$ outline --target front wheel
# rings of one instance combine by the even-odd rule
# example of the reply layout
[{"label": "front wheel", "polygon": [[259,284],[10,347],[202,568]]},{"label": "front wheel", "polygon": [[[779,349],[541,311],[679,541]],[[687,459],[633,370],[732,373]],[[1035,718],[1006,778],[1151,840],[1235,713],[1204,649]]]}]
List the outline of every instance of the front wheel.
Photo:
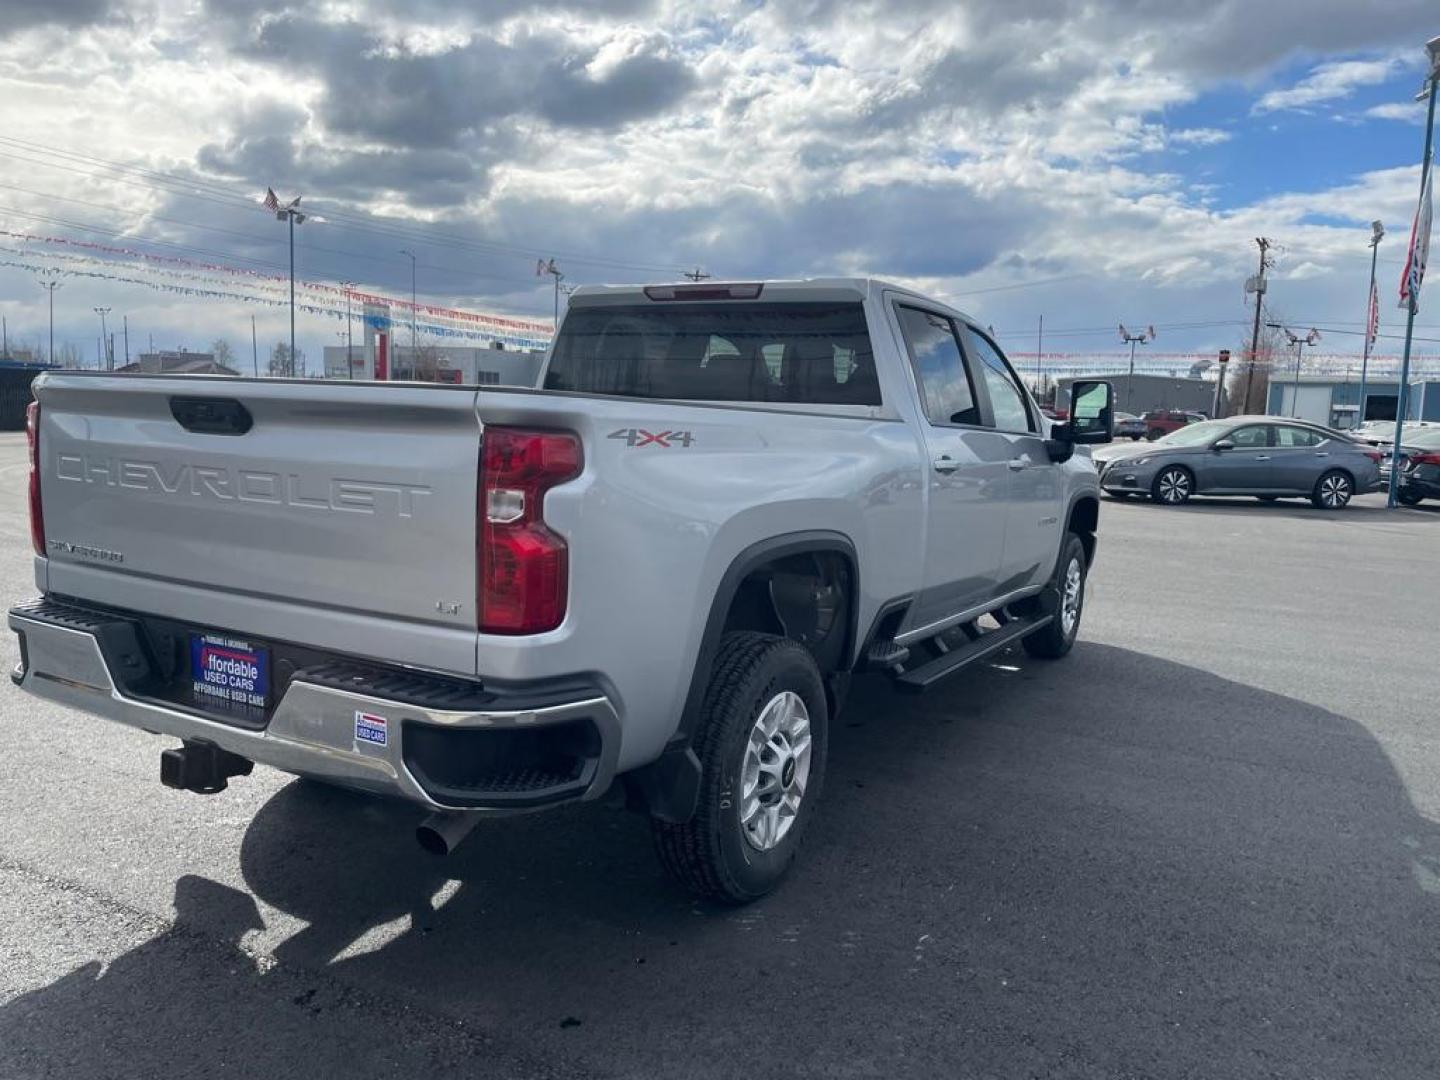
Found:
[{"label": "front wheel", "polygon": [[1056,595],[1055,618],[1043,628],[1024,637],[1021,643],[1028,654],[1035,657],[1053,659],[1062,657],[1070,651],[1076,639],[1084,604],[1088,564],[1084,544],[1076,534],[1068,533],[1063,542],[1052,585]]},{"label": "front wheel", "polygon": [[1353,483],[1349,475],[1337,469],[1326,473],[1318,480],[1312,496],[1312,502],[1318,509],[1342,510],[1349,502],[1353,494]]},{"label": "front wheel", "polygon": [[697,894],[730,904],[743,904],[765,895],[779,883],[795,858],[822,785],[828,738],[828,709],[822,679],[811,652],[793,640],[760,633],[740,632],[725,635],[712,665],[693,747],[702,765],[701,788],[694,817],[681,824],[652,821],[659,861],[675,880]]},{"label": "front wheel", "polygon": [[1418,505],[1423,501],[1423,497],[1412,492],[1401,491],[1397,495],[1398,501],[1407,506],[1414,506]]},{"label": "front wheel", "polygon": [[1185,468],[1178,466],[1170,466],[1161,470],[1153,482],[1151,494],[1154,501],[1168,505],[1181,505],[1188,501],[1193,491],[1194,482],[1191,473]]}]

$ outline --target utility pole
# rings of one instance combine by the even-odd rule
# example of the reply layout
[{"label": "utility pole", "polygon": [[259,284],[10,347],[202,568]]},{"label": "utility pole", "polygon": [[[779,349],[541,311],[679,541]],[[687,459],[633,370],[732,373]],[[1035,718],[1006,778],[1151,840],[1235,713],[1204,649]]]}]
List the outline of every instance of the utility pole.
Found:
[{"label": "utility pole", "polygon": [[346,368],[347,378],[353,380],[353,342],[351,304],[352,291],[357,283],[352,281],[346,281],[341,283],[345,291],[346,309],[346,328],[344,336],[346,344]]},{"label": "utility pole", "polygon": [[1400,453],[1407,407],[1408,380],[1415,315],[1418,310],[1418,294],[1424,270],[1420,254],[1428,247],[1430,220],[1424,220],[1425,237],[1419,235],[1428,190],[1431,182],[1433,134],[1436,100],[1440,95],[1440,36],[1428,41],[1426,46],[1430,67],[1422,93],[1428,100],[1419,202],[1406,266],[1407,278],[1402,294],[1408,297],[1406,330],[1397,398],[1396,425],[1387,501],[1387,507],[1394,509],[1397,503]]},{"label": "utility pole", "polygon": [[8,338],[8,322],[5,317],[0,316],[0,356],[6,359],[9,359]]},{"label": "utility pole", "polygon": [[1369,285],[1367,296],[1367,313],[1362,360],[1356,426],[1365,422],[1365,409],[1368,367],[1368,360],[1378,328],[1379,317],[1378,296],[1376,289],[1376,267],[1378,251],[1378,244],[1385,234],[1385,230],[1381,221],[1375,219],[1372,223],[1372,237],[1370,244],[1372,251]]},{"label": "utility pole", "polygon": [[1257,353],[1263,302],[1267,286],[1265,275],[1266,270],[1271,264],[1267,253],[1272,241],[1264,237],[1257,237],[1255,241],[1259,248],[1260,254],[1258,275],[1246,283],[1246,291],[1256,293],[1256,305],[1249,359],[1243,408],[1248,413],[1251,407],[1251,396]]},{"label": "utility pole", "polygon": [[128,314],[122,316],[124,336],[125,363],[127,367],[130,362],[130,357],[128,339]]},{"label": "utility pole", "polygon": [[416,257],[410,250],[402,250],[398,253],[409,257],[412,263],[412,293],[411,316],[412,342],[411,370],[413,377],[417,360],[418,349],[417,344],[416,319]]},{"label": "utility pole", "polygon": [[41,281],[40,285],[48,291],[49,297],[49,333],[48,362],[54,365],[54,344],[53,340],[54,316],[54,290],[61,286],[59,282],[53,281]]},{"label": "utility pole", "polygon": [[1276,323],[1266,323],[1269,327],[1282,330],[1285,334],[1289,344],[1296,348],[1296,360],[1292,390],[1291,417],[1298,418],[1298,395],[1303,347],[1316,345],[1321,339],[1320,333],[1314,327],[1303,337],[1298,336],[1288,328]]},{"label": "utility pole", "polygon": [[558,315],[560,291],[560,284],[565,276],[558,268],[553,257],[548,260],[539,260],[537,264],[537,277],[547,274],[553,276],[554,286],[554,328],[558,333]]},{"label": "utility pole", "polygon": [[692,281],[697,283],[702,280],[712,278],[711,274],[696,266],[693,270],[682,272],[682,276]]},{"label": "utility pole", "polygon": [[1125,404],[1125,411],[1130,411],[1130,405],[1133,394],[1133,388],[1135,352],[1137,344],[1147,344],[1154,339],[1156,335],[1153,326],[1149,326],[1146,330],[1138,334],[1132,334],[1120,323],[1119,331],[1122,342],[1130,344],[1129,372],[1126,389]]},{"label": "utility pole", "polygon": [[99,357],[97,366],[105,370],[113,370],[113,359],[106,354],[105,344],[108,339],[106,327],[106,317],[112,308],[106,306],[102,307],[98,306],[92,309],[100,316],[102,326],[101,343],[101,353]]},{"label": "utility pole", "polygon": [[252,361],[253,375],[258,378],[258,348],[256,332],[255,316],[252,314],[251,318],[252,328]]}]

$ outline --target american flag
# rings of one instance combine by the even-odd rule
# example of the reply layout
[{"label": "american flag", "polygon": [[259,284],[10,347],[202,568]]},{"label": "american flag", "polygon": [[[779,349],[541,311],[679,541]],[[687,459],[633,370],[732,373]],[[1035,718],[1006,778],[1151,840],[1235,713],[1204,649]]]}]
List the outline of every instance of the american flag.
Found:
[{"label": "american flag", "polygon": [[1405,267],[1400,286],[1400,308],[1410,311],[1418,311],[1418,296],[1427,264],[1433,209],[1433,166],[1426,168],[1426,178],[1412,228],[1412,232]]},{"label": "american flag", "polygon": [[1369,344],[1373,349],[1378,336],[1379,314],[1378,285],[1372,279],[1367,322],[1367,329]]},{"label": "american flag", "polygon": [[279,204],[278,199],[273,190],[267,187],[265,199],[263,201],[263,207],[272,212],[278,212],[279,208]]}]

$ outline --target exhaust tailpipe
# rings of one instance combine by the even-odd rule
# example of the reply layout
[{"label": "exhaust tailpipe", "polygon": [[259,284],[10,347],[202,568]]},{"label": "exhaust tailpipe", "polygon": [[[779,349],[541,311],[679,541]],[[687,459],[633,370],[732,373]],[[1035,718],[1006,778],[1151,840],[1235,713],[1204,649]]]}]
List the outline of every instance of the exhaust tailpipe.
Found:
[{"label": "exhaust tailpipe", "polygon": [[482,814],[477,811],[462,811],[446,812],[434,812],[418,826],[416,832],[417,841],[424,850],[439,856],[447,856],[452,853],[480,821]]}]

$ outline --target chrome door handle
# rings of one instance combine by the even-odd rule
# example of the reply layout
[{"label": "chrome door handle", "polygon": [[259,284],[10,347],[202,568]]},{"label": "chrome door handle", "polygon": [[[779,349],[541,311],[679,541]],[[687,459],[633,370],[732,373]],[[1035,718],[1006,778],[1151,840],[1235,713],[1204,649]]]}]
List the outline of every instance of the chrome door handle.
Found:
[{"label": "chrome door handle", "polygon": [[1007,463],[1008,467],[1011,471],[1020,471],[1028,467],[1031,462],[1027,455],[1022,457],[1012,459]]},{"label": "chrome door handle", "polygon": [[941,455],[933,459],[932,463],[935,470],[940,473],[946,474],[955,472],[959,466],[959,461],[947,455]]},{"label": "chrome door handle", "polygon": [[1315,456],[1323,458],[1329,456],[1329,452],[1317,451]]},{"label": "chrome door handle", "polygon": [[1253,460],[1260,461],[1266,461],[1271,460],[1271,455],[1257,455]]}]

